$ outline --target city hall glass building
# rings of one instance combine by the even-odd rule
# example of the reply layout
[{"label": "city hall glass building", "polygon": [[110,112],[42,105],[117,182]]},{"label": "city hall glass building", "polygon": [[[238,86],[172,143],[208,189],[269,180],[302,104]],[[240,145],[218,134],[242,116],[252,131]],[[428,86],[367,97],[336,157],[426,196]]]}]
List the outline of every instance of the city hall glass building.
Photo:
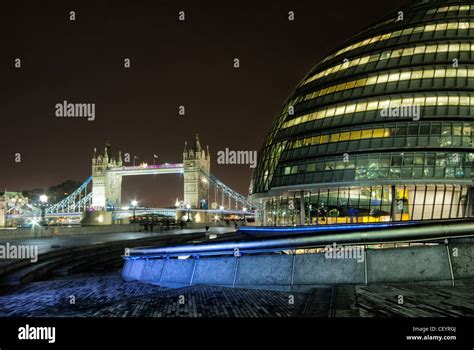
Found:
[{"label": "city hall glass building", "polygon": [[417,220],[450,219],[471,216],[474,150],[474,3],[465,1],[417,1],[391,14],[378,23],[357,34],[311,69],[285,103],[264,142],[250,188],[251,196],[264,204],[262,223],[268,225],[319,224]]}]

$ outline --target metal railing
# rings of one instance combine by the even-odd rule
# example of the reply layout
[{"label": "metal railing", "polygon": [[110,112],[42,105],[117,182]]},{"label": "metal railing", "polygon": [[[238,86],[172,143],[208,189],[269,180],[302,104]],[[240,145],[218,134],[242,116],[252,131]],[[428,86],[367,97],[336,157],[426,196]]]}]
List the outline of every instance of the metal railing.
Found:
[{"label": "metal railing", "polygon": [[165,247],[151,247],[135,248],[130,250],[130,255],[123,258],[130,259],[142,259],[167,258],[181,256],[192,256],[196,257],[205,256],[252,254],[264,252],[271,252],[276,253],[289,250],[313,248],[321,247],[333,244],[344,245],[352,244],[359,245],[364,245],[386,243],[398,243],[417,242],[438,241],[443,239],[474,236],[474,221],[466,221],[453,223],[433,224],[423,224],[407,226],[399,226],[391,228],[376,229],[324,235],[305,235],[277,238],[266,238],[237,241],[224,241],[212,243],[205,243],[189,244]]}]

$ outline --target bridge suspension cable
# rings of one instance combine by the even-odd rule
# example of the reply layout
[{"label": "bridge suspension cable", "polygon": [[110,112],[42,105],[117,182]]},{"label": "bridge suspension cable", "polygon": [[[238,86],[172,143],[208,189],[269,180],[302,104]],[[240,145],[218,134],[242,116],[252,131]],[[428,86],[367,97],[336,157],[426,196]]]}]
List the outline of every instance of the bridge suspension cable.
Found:
[{"label": "bridge suspension cable", "polygon": [[72,193],[62,200],[57,203],[45,209],[45,213],[47,214],[85,211],[87,207],[91,203],[92,199],[92,191],[88,192],[87,190],[88,186],[91,182],[93,177],[91,176],[86,179],[84,183],[80,186]]},{"label": "bridge suspension cable", "polygon": [[233,190],[222,182],[216,176],[211,173],[207,173],[201,170],[202,177],[203,176],[208,180],[210,184],[214,185],[216,190],[220,190],[222,195],[222,205],[224,205],[224,195],[227,195],[229,199],[229,208],[231,208],[231,199],[235,199],[236,205],[237,206],[239,202],[243,207],[247,207],[249,209],[255,208],[259,208],[259,203],[253,201],[239,193]]}]

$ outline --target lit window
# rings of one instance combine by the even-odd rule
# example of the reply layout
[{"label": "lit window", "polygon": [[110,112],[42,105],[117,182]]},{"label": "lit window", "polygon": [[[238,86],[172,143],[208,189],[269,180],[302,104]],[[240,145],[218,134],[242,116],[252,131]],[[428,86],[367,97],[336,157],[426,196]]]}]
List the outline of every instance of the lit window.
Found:
[{"label": "lit window", "polygon": [[348,82],[345,87],[346,90],[349,89],[355,88],[353,87],[356,85],[356,81],[350,81],[352,82]]},{"label": "lit window", "polygon": [[420,106],[425,104],[425,98],[423,97],[415,97],[414,100],[414,105],[420,105]]},{"label": "lit window", "polygon": [[378,77],[377,82],[378,84],[382,83],[386,83],[388,80],[388,75],[382,75]]},{"label": "lit window", "polygon": [[356,108],[356,112],[362,112],[366,110],[367,103],[365,102],[361,102],[363,103],[357,103]]},{"label": "lit window", "polygon": [[[457,70],[455,69],[447,69],[446,72],[446,77],[449,78],[455,78],[457,75]],[[474,73],[474,69],[472,72]]]},{"label": "lit window", "polygon": [[346,108],[346,109],[345,113],[347,114],[354,113],[356,109],[356,105],[354,104],[350,104],[352,105],[348,105]]},{"label": "lit window", "polygon": [[412,73],[410,72],[402,72],[399,77],[400,80],[405,80],[414,79],[411,77]]},{"label": "lit window", "polygon": [[367,78],[366,85],[372,85],[377,83],[377,76],[375,76]]},{"label": "lit window", "polygon": [[350,134],[352,133],[348,132],[344,132],[340,134],[339,142],[340,141],[346,141],[350,139]]},{"label": "lit window", "polygon": [[434,71],[434,77],[437,78],[444,78],[445,76],[445,70],[443,69],[438,69]]},{"label": "lit window", "polygon": [[335,115],[339,115],[344,114],[344,113],[346,106],[343,105],[343,106],[338,107],[335,112]]},{"label": "lit window", "polygon": [[427,97],[425,103],[425,105],[430,106],[435,106],[437,103],[437,97]]},{"label": "lit window", "polygon": [[441,96],[443,97],[438,97],[438,105],[443,106],[448,104],[448,97],[446,96]]},{"label": "lit window", "polygon": [[413,101],[414,101],[413,97],[405,97],[404,99],[403,97],[401,104],[404,106],[409,106],[413,105]]},{"label": "lit window", "polygon": [[[388,76],[388,81],[391,82],[400,80],[400,73],[393,73]],[[410,73],[408,73],[408,78],[409,80]]]},{"label": "lit window", "polygon": [[361,137],[361,131],[359,130],[355,131],[352,131],[350,134],[350,139],[353,140],[359,140]]},{"label": "lit window", "polygon": [[424,27],[424,32],[430,32],[435,31],[436,27],[436,25],[432,24],[428,25]]},{"label": "lit window", "polygon": [[458,68],[457,71],[457,76],[460,77],[467,77],[467,70],[463,68]]},{"label": "lit window", "polygon": [[383,129],[374,129],[373,132],[373,138],[380,138],[385,137],[386,133],[385,135],[385,130]]},{"label": "lit window", "polygon": [[458,23],[448,23],[447,28],[449,30],[456,30],[458,27]]},{"label": "lit window", "polygon": [[433,78],[434,76],[434,71],[432,70],[426,70],[424,71],[423,72],[423,79]]},{"label": "lit window", "polygon": [[370,56],[366,56],[362,58],[361,58],[357,64],[358,65],[360,65],[367,64],[369,61]]},{"label": "lit window", "polygon": [[[423,71],[415,71],[411,73],[411,79],[414,80],[418,79],[422,79],[423,73]],[[402,75],[405,74],[407,73],[402,73]]]},{"label": "lit window", "polygon": [[441,44],[438,46],[438,50],[436,51],[441,52],[447,52],[449,49],[449,45],[447,44]]},{"label": "lit window", "polygon": [[341,91],[345,89],[345,85],[347,84],[344,83],[342,84],[340,84],[336,86],[336,90],[337,92]]},{"label": "lit window", "polygon": [[366,110],[368,111],[375,110],[378,108],[378,101],[372,101],[368,103],[367,106]]},{"label": "lit window", "polygon": [[363,79],[361,79],[357,80],[355,87],[357,88],[358,87],[362,87],[369,84],[367,84],[367,79],[365,78]]},{"label": "lit window", "polygon": [[449,96],[449,105],[454,106],[459,105],[459,97],[457,96]]},{"label": "lit window", "polygon": [[336,109],[335,108],[331,108],[327,110],[326,116],[333,116],[335,112]]},{"label": "lit window", "polygon": [[470,100],[468,96],[460,96],[460,98],[459,105],[464,106],[469,106],[470,104]]},{"label": "lit window", "polygon": [[426,46],[418,46],[414,48],[414,50],[413,54],[424,54],[426,49]]},{"label": "lit window", "polygon": [[460,49],[460,44],[456,43],[450,43],[449,46],[449,50],[447,50],[452,52],[455,51],[459,51]]},{"label": "lit window", "polygon": [[372,134],[373,130],[362,130],[361,138],[364,139],[368,138],[372,138]]}]

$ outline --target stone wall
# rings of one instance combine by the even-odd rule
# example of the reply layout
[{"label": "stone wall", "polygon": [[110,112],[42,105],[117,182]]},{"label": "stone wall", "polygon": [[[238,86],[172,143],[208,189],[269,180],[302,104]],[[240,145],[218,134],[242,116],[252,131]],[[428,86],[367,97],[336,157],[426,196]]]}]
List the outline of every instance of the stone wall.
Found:
[{"label": "stone wall", "polygon": [[366,249],[363,261],[352,259],[327,259],[323,253],[290,255],[284,254],[248,255],[237,258],[231,257],[144,260],[126,260],[122,273],[124,280],[137,280],[169,287],[180,287],[198,284],[218,285],[232,287],[277,290],[288,290],[305,291],[321,285],[339,284],[392,283],[440,284],[447,285],[469,283],[474,282],[474,241],[458,242],[453,239],[447,247],[445,244],[381,249]]}]

